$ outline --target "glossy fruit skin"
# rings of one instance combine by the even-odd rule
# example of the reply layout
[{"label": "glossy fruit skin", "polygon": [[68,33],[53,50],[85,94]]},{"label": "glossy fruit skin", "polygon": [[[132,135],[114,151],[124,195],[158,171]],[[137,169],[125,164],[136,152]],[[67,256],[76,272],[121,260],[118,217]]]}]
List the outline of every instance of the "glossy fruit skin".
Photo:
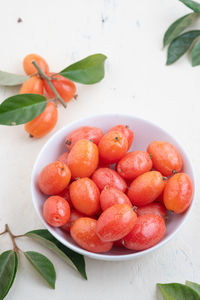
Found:
[{"label": "glossy fruit skin", "polygon": [[70,230],[75,221],[80,218],[85,217],[84,215],[76,210],[72,209],[70,215],[70,217],[66,224],[64,224],[61,228],[62,230],[66,232],[70,232]]},{"label": "glossy fruit skin", "polygon": [[164,191],[164,197],[163,195],[164,203],[165,205],[168,210],[171,210],[177,214],[182,213],[187,210],[190,205],[192,201],[193,193],[193,185],[188,175],[184,173],[178,173],[171,177],[168,181]]},{"label": "glossy fruit skin", "polygon": [[147,214],[138,217],[136,222],[133,228],[127,236],[123,238],[124,242],[124,246],[129,249],[137,251],[145,250],[152,247],[158,243],[163,237],[165,233],[166,229],[165,223],[163,219],[160,216],[151,214]]},{"label": "glossy fruit skin", "polygon": [[122,191],[123,192],[125,192],[127,188],[127,185],[124,179],[115,171],[109,168],[99,168],[93,173],[92,178],[92,179],[96,184],[100,190],[101,191],[103,190],[106,185],[111,186],[116,188]]},{"label": "glossy fruit skin", "polygon": [[164,199],[163,201],[164,192],[167,182],[168,182],[168,178],[166,177],[164,177],[164,180],[165,186],[161,194],[157,197],[156,201],[163,205],[164,205]]},{"label": "glossy fruit skin", "polygon": [[37,76],[32,76],[26,81],[22,84],[19,94],[31,93],[32,94],[38,94],[43,95],[43,83],[42,79],[41,79]]},{"label": "glossy fruit skin", "polygon": [[131,184],[128,191],[128,196],[132,203],[136,206],[143,206],[148,204],[152,202],[161,194],[163,189],[164,189],[165,185],[162,174],[160,172],[156,171],[151,171],[143,174],[137,177]]},{"label": "glossy fruit skin", "polygon": [[165,219],[167,211],[165,207],[161,204],[157,202],[153,202],[153,203],[148,204],[142,207],[138,207],[136,211],[137,215],[139,216],[149,214],[154,214],[159,216],[163,218],[164,219]]},{"label": "glossy fruit skin", "polygon": [[112,206],[107,209],[102,213],[97,221],[96,232],[100,239],[105,242],[111,241],[115,241],[120,239],[127,235],[130,232],[134,225],[137,219],[137,215],[136,214],[130,206],[126,204],[118,204],[113,206]]},{"label": "glossy fruit skin", "polygon": [[97,168],[99,159],[98,150],[97,146],[92,142],[85,139],[82,139],[77,142],[73,147],[70,152],[68,158],[68,165],[71,171],[72,175],[73,178],[77,178],[90,177],[92,174],[96,169]]},{"label": "glossy fruit skin", "polygon": [[128,143],[127,139],[121,132],[115,131],[111,131],[107,133],[101,138],[101,139],[98,145],[100,158],[105,162],[110,163],[114,163],[119,161],[126,153],[128,149]]},{"label": "glossy fruit skin", "polygon": [[155,141],[151,143],[150,143],[147,149],[147,151],[151,156],[154,168],[159,171],[165,176],[169,176],[173,175],[174,172],[180,172],[182,168],[183,164],[181,156],[174,146],[169,143],[161,141]]},{"label": "glossy fruit skin", "polygon": [[102,211],[104,211],[108,208],[114,205],[119,204],[126,204],[132,207],[132,204],[127,195],[118,189],[115,188],[110,186],[106,186],[102,191],[100,195],[100,203]]},{"label": "glossy fruit skin", "polygon": [[[48,73],[47,76],[49,76],[49,77],[53,75],[53,79],[54,78],[56,79],[51,80],[52,83],[61,97],[65,102],[69,102],[72,98],[73,99],[76,92],[76,87],[74,83],[70,80],[58,74],[52,73]],[[44,78],[44,85],[49,98],[55,98],[55,94],[54,93],[51,89],[46,80]]]},{"label": "glossy fruit skin", "polygon": [[65,152],[59,156],[57,160],[58,161],[64,162],[67,166],[67,164],[69,154],[69,152]]},{"label": "glossy fruit skin", "polygon": [[57,161],[56,161],[49,164],[43,168],[39,176],[38,182],[41,192],[47,195],[54,195],[58,194],[64,190],[68,185],[70,181],[71,177],[71,173],[69,169],[66,165],[65,163]]},{"label": "glossy fruit skin", "polygon": [[100,140],[103,136],[104,135],[101,129],[96,127],[87,126],[83,126],[77,129],[76,129],[69,134],[66,138],[65,143],[68,151],[70,151],[76,142],[82,139],[92,140],[97,146]]},{"label": "glossy fruit skin", "polygon": [[69,220],[70,216],[70,207],[67,201],[63,198],[59,196],[51,196],[44,202],[43,209],[43,216],[46,222],[52,226],[57,227],[59,227],[65,224]]},{"label": "glossy fruit skin", "polygon": [[36,138],[40,138],[44,136],[50,132],[55,126],[57,122],[58,118],[58,112],[56,106],[52,103],[48,102],[50,103],[47,103],[46,107],[42,113],[34,119],[29,122],[25,124],[25,129],[31,136],[32,137]]},{"label": "glossy fruit skin", "polygon": [[98,212],[100,208],[100,193],[98,188],[94,182],[91,179],[87,178],[81,178],[71,183],[70,188],[70,197],[73,205],[76,210],[88,216],[93,216],[98,213]]},{"label": "glossy fruit skin", "polygon": [[58,196],[62,197],[63,198],[67,201],[70,206],[71,209],[73,209],[73,205],[70,197],[69,187],[69,183],[68,185],[63,191],[58,194]]},{"label": "glossy fruit skin", "polygon": [[121,176],[125,179],[134,179],[140,175],[151,170],[152,168],[152,161],[149,154],[147,152],[143,151],[134,151],[128,153],[118,162],[117,166],[117,170],[120,175]]},{"label": "glossy fruit skin", "polygon": [[134,139],[134,132],[130,129],[128,125],[117,125],[113,127],[107,132],[113,131],[117,131],[120,132],[127,138],[128,144],[128,149],[130,148]]},{"label": "glossy fruit skin", "polygon": [[106,243],[100,240],[96,233],[96,226],[97,222],[95,219],[84,217],[86,218],[81,218],[77,219],[71,228],[70,232],[72,237],[77,244],[86,250],[97,253],[103,253],[108,251],[112,248],[113,244],[112,242],[106,242]]},{"label": "glossy fruit skin", "polygon": [[49,68],[47,62],[40,56],[36,54],[29,54],[24,58],[23,63],[24,70],[28,76],[29,75],[30,75],[36,72],[38,72],[32,63],[32,61],[35,61],[42,70],[46,73],[50,72],[49,71]]}]

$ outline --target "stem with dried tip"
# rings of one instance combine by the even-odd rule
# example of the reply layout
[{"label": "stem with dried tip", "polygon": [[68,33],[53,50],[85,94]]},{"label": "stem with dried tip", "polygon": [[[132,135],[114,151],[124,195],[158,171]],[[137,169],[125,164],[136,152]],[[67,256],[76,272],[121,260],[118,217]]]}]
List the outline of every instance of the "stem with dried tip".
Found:
[{"label": "stem with dried tip", "polygon": [[51,80],[43,71],[38,65],[35,61],[32,61],[32,63],[35,67],[37,69],[38,73],[42,78],[46,80],[51,89],[54,93],[56,97],[65,108],[67,107],[66,103],[64,101],[61,97],[52,83]]}]

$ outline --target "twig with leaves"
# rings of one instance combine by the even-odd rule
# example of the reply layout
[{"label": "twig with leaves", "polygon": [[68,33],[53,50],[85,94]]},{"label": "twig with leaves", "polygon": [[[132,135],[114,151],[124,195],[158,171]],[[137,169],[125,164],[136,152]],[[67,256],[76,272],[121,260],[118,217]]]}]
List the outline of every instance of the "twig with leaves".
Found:
[{"label": "twig with leaves", "polygon": [[200,65],[200,30],[193,30],[182,33],[186,28],[194,23],[200,16],[200,4],[192,0],[178,0],[194,11],[180,18],[170,25],[165,34],[163,40],[163,45],[164,47],[169,44],[167,56],[167,60],[166,64],[169,65],[176,61],[189,50],[191,50],[192,66]]},{"label": "twig with leaves", "polygon": [[42,254],[34,251],[27,251],[25,252],[20,249],[15,241],[17,238],[26,237],[30,238],[40,243],[47,248],[53,251],[79,272],[84,279],[87,279],[84,257],[77,253],[66,247],[58,241],[46,230],[41,229],[28,232],[24,234],[20,235],[14,235],[11,231],[8,225],[6,223],[5,229],[0,235],[9,234],[13,244],[13,249],[3,252],[0,256],[0,300],[4,299],[8,293],[15,279],[18,267],[18,255],[23,254],[35,269],[44,279],[48,283],[51,288],[55,289],[56,274],[54,266],[48,258]]}]

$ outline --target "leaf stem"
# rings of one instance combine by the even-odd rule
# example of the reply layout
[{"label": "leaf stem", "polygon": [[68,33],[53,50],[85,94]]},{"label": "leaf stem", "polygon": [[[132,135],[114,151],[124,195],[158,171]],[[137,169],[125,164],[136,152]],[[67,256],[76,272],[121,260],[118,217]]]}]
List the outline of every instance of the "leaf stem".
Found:
[{"label": "leaf stem", "polygon": [[32,61],[32,63],[35,67],[37,69],[38,73],[42,78],[46,80],[51,89],[54,93],[56,97],[65,108],[67,107],[66,103],[64,101],[61,97],[52,83],[51,80],[43,71],[38,65],[35,61]]},{"label": "leaf stem", "polygon": [[5,226],[5,233],[6,231],[9,235],[11,239],[13,244],[13,248],[15,252],[19,253],[19,251],[21,251],[17,245],[15,241],[15,237],[17,236],[13,235],[13,234],[10,229],[7,223]]}]

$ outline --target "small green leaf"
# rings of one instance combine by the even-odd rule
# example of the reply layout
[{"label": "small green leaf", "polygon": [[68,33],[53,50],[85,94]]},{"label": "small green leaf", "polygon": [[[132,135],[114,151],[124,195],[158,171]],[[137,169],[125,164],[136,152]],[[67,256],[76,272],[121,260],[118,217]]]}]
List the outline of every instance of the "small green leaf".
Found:
[{"label": "small green leaf", "polygon": [[186,281],[186,285],[190,287],[197,292],[200,297],[200,285],[196,283],[190,281]]},{"label": "small green leaf", "polygon": [[0,300],[4,299],[5,297],[8,293],[10,289],[11,288],[15,278],[17,270],[18,262],[17,253],[12,250],[11,250],[3,252],[0,256]]},{"label": "small green leaf", "polygon": [[92,84],[96,83],[100,81],[104,78],[104,63],[107,57],[105,55],[101,54],[94,54],[83,59],[69,66],[60,72],[61,75],[73,81],[85,84]]},{"label": "small green leaf", "polygon": [[182,17],[177,20],[172,24],[169,27],[166,32],[164,36],[163,42],[163,46],[165,46],[170,43],[184,30],[196,20],[198,16],[199,15],[195,13],[191,13]]},{"label": "small green leaf", "polygon": [[25,235],[37,241],[56,253],[83,276],[84,279],[87,279],[87,277],[85,269],[85,264],[84,257],[81,255],[77,253],[66,247],[52,236],[48,230],[44,230],[42,229],[40,230],[36,230],[28,232]]},{"label": "small green leaf", "polygon": [[195,44],[192,50],[192,66],[195,66],[200,65],[200,40],[198,40]]},{"label": "small green leaf", "polygon": [[6,72],[2,71],[0,71],[0,86],[15,86],[20,85],[26,81],[29,77],[25,75],[19,75]]},{"label": "small green leaf", "polygon": [[168,284],[158,284],[156,285],[160,288],[162,295],[165,300],[200,300],[200,298],[199,296],[194,290],[187,286],[182,284],[176,283],[170,283]]},{"label": "small green leaf", "polygon": [[26,123],[37,117],[45,109],[47,102],[45,97],[41,95],[35,94],[20,94],[8,98],[3,102],[0,105],[0,124],[3,125],[7,125],[11,126],[14,125],[18,125]]},{"label": "small green leaf", "polygon": [[178,0],[181,2],[186,5],[186,6],[190,8],[197,13],[200,13],[200,5],[199,3],[192,0]]},{"label": "small green leaf", "polygon": [[168,51],[167,61],[167,65],[169,65],[173,63],[179,59],[189,48],[194,40],[200,35],[200,30],[196,30],[192,31],[189,31],[179,36],[175,39],[173,40],[169,46]]},{"label": "small green leaf", "polygon": [[26,251],[28,252],[24,252],[24,255],[33,266],[47,282],[50,286],[51,288],[55,289],[55,287],[56,273],[53,265],[49,259],[43,255],[37,252],[31,251]]}]

